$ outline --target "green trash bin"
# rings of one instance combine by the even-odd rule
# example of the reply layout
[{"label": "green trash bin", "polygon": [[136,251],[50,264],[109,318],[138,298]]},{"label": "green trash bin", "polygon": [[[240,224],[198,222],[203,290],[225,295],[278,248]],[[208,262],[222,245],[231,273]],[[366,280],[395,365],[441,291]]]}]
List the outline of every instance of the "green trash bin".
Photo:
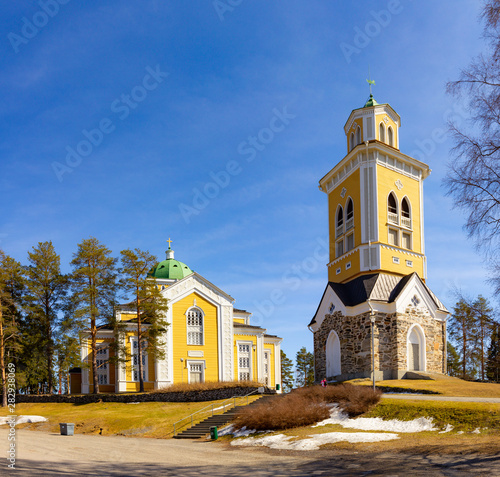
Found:
[{"label": "green trash bin", "polygon": [[276,391],[279,391],[280,389],[280,384],[278,384],[280,383],[276,384]]},{"label": "green trash bin", "polygon": [[211,428],[210,426],[210,436],[212,440],[217,440],[218,438],[218,431],[216,426],[212,426]]},{"label": "green trash bin", "polygon": [[73,436],[74,434],[74,423],[60,423],[60,434],[62,435]]}]

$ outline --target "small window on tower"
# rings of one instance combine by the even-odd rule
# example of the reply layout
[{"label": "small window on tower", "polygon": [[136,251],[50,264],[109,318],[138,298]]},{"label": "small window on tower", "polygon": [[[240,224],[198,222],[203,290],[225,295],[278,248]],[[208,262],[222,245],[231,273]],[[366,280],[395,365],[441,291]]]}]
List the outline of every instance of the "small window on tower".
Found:
[{"label": "small window on tower", "polygon": [[340,257],[344,253],[343,240],[341,240],[336,243],[336,257]]},{"label": "small window on tower", "polygon": [[401,208],[401,225],[402,225],[408,228],[411,228],[411,221],[410,208],[409,201],[405,196],[402,201]]},{"label": "small window on tower", "polygon": [[351,198],[349,198],[347,203],[346,210],[346,230],[353,228],[354,224],[353,202]]},{"label": "small window on tower", "polygon": [[336,221],[336,237],[342,236],[343,232],[343,208],[340,206],[337,212]]},{"label": "small window on tower", "polygon": [[397,202],[395,197],[393,193],[390,193],[388,199],[388,221],[389,223],[398,224],[398,217]]},{"label": "small window on tower", "polygon": [[381,121],[379,128],[379,139],[381,142],[385,142],[385,127],[383,123]]},{"label": "small window on tower", "polygon": [[388,131],[388,143],[390,146],[394,146],[394,136],[392,127],[389,126]]},{"label": "small window on tower", "polygon": [[350,233],[346,238],[346,253],[354,248],[354,233]]},{"label": "small window on tower", "polygon": [[357,143],[358,145],[361,144],[362,140],[361,142],[361,130],[359,126],[358,125],[356,136],[357,134]]},{"label": "small window on tower", "polygon": [[350,145],[349,150],[350,152],[353,148],[354,150],[354,133],[355,132],[351,133],[350,138]]},{"label": "small window on tower", "polygon": [[388,231],[388,241],[390,245],[399,246],[399,237],[398,230],[389,228]]},{"label": "small window on tower", "polygon": [[412,234],[403,232],[402,235],[402,244],[403,248],[410,249],[412,248],[411,243],[411,235]]}]

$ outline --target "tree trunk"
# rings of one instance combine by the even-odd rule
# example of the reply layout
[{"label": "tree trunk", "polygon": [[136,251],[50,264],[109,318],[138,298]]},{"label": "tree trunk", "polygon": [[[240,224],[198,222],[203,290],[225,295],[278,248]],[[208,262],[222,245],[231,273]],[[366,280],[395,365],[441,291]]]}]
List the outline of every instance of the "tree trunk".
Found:
[{"label": "tree trunk", "polygon": [[0,367],[2,387],[2,407],[7,407],[7,384],[6,380],[5,359],[5,345],[3,325],[3,317],[1,307],[2,305],[0,301]]},{"label": "tree trunk", "polygon": [[[142,360],[141,331],[140,307],[138,298],[136,300],[136,309],[138,324],[137,338],[138,356],[139,381],[140,387],[139,392],[144,392],[144,385],[142,367]],[[136,294],[137,298],[138,296],[138,291],[137,289]]]}]

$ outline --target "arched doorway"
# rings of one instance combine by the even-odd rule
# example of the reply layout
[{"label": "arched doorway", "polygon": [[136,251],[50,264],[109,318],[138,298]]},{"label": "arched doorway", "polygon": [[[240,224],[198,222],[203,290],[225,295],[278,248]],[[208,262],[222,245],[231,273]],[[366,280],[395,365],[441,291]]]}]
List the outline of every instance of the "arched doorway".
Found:
[{"label": "arched doorway", "polygon": [[408,348],[407,352],[408,356],[408,371],[425,371],[425,336],[421,327],[413,324],[408,333],[408,337],[407,344]]},{"label": "arched doorway", "polygon": [[326,377],[331,377],[336,376],[341,374],[341,359],[340,342],[338,336],[336,332],[332,330],[329,334],[326,345]]}]

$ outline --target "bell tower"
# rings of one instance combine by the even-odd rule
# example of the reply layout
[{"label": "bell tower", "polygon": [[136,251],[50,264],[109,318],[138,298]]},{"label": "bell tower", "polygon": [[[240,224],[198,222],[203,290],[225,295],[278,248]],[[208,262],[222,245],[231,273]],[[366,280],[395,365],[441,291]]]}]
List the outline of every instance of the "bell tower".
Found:
[{"label": "bell tower", "polygon": [[423,181],[431,172],[428,165],[400,152],[399,130],[401,123],[400,117],[389,104],[379,104],[371,93],[364,106],[351,112],[344,127],[347,153],[319,182],[319,189],[328,195],[330,257],[328,265],[328,278],[330,282],[345,283],[361,275],[381,272],[399,276],[405,276],[415,272],[425,281],[426,275],[426,261],[424,244]]}]

